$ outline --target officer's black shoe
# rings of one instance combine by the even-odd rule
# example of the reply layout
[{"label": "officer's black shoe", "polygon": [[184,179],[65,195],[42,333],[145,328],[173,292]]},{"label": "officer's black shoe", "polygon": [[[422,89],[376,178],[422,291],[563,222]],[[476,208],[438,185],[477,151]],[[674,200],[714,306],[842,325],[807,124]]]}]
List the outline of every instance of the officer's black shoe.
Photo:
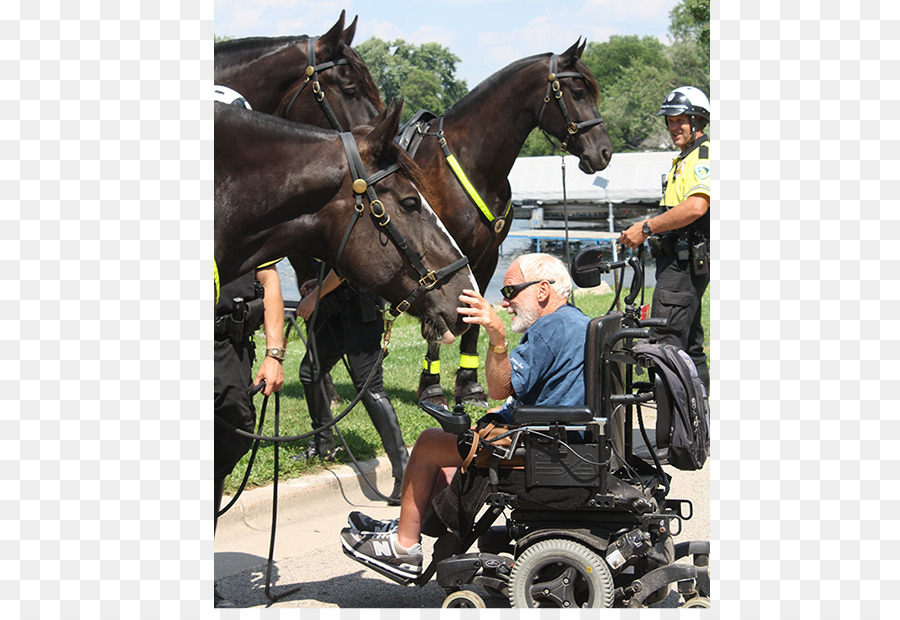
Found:
[{"label": "officer's black shoe", "polygon": [[401,502],[402,479],[396,478],[394,480],[394,486],[390,496],[388,497],[387,502],[387,506],[399,506]]},{"label": "officer's black shoe", "polygon": [[214,608],[237,608],[237,606],[231,601],[225,598],[218,592],[217,588],[214,588]]},{"label": "officer's black shoe", "polygon": [[289,459],[300,461],[307,461],[316,457],[320,457],[324,460],[330,462],[335,461],[337,453],[343,450],[343,448],[339,446],[330,451],[324,453],[320,453],[314,442],[310,442],[305,450],[298,454],[290,456]]}]

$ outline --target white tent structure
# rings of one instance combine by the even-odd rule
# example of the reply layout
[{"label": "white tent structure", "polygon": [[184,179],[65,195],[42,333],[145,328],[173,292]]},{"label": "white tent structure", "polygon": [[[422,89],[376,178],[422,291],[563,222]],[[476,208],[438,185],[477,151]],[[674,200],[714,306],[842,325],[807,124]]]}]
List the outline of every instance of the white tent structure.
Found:
[{"label": "white tent structure", "polygon": [[[568,205],[578,212],[595,210],[605,218],[609,206],[632,204],[658,205],[662,195],[661,181],[678,152],[674,151],[614,154],[608,168],[592,175],[585,175],[578,167],[578,158],[570,155],[565,156],[566,196]],[[557,156],[540,157],[520,157],[516,161],[509,176],[514,206],[526,208],[541,207],[547,209],[562,208],[563,200],[561,158]]]}]

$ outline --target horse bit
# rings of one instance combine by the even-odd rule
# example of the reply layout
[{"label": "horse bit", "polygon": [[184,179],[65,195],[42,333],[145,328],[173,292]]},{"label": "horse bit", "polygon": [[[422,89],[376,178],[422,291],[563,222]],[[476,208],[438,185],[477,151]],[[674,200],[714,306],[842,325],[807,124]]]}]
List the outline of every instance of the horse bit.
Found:
[{"label": "horse bit", "polygon": [[[548,103],[555,98],[566,125],[568,136],[565,141],[561,141],[560,150],[567,151],[569,139],[574,137],[583,130],[587,130],[596,125],[603,123],[603,119],[599,117],[578,123],[572,121],[563,98],[559,78],[581,78],[587,82],[587,78],[579,71],[557,73],[558,54],[551,54],[547,89],[538,119],[539,124]],[[545,131],[545,135],[550,135]]]}]

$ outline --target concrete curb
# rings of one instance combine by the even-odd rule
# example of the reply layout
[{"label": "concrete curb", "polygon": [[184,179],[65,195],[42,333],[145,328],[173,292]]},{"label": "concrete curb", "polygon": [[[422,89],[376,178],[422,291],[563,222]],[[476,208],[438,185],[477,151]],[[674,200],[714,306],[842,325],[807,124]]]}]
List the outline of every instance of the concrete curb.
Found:
[{"label": "concrete curb", "polygon": [[[377,502],[383,505],[384,501],[373,492],[362,477],[373,483],[382,494],[389,495],[393,486],[390,464],[386,456],[360,462],[361,471],[351,464],[329,465],[326,470],[296,478],[279,481],[277,511],[278,521],[298,521],[315,516],[320,516],[333,505],[370,505]],[[274,485],[244,490],[234,506],[219,518],[216,537],[229,538],[248,527],[255,530],[266,530],[270,529]],[[222,502],[224,508],[233,498],[225,495]]]}]

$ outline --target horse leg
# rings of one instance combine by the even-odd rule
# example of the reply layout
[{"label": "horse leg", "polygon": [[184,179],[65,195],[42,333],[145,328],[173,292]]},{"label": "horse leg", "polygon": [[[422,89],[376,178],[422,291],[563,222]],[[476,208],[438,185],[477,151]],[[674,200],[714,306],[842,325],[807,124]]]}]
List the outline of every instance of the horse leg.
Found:
[{"label": "horse leg", "polygon": [[[486,408],[490,406],[485,390],[478,380],[479,357],[478,352],[478,338],[481,328],[477,325],[470,325],[469,329],[462,335],[460,342],[460,366],[457,371],[454,392],[454,397],[457,404],[473,405]],[[496,268],[499,257],[499,250],[495,248],[485,253],[474,273],[480,291],[485,292]]]},{"label": "horse leg", "polygon": [[424,400],[443,407],[449,407],[449,403],[444,394],[440,384],[440,344],[434,343],[429,343],[427,352],[424,361],[424,368],[420,375],[417,397],[419,401]]},{"label": "horse leg", "polygon": [[454,398],[457,404],[472,405],[486,408],[490,406],[485,390],[478,380],[479,357],[477,348],[480,329],[478,325],[471,325],[461,338],[460,349],[460,366],[456,374],[456,381],[454,391]]}]

